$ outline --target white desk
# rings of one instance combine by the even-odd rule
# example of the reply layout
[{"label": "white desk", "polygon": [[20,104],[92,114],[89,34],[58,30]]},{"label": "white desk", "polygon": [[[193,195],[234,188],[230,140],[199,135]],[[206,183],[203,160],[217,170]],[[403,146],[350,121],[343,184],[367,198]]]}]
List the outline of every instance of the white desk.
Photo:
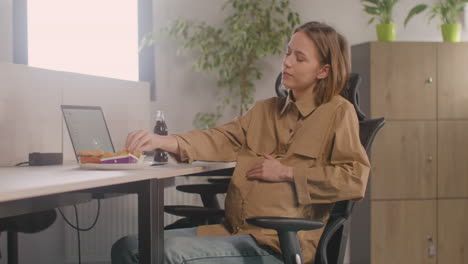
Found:
[{"label": "white desk", "polygon": [[135,192],[138,196],[138,222],[140,263],[145,264],[162,263],[163,241],[163,213],[164,199],[163,190],[167,180],[181,175],[194,175],[198,174],[227,175],[236,163],[219,163],[197,162],[190,165],[180,165],[170,164],[145,168],[141,170],[110,171],[85,170],[79,169],[78,164],[55,166],[21,167],[0,167],[0,218],[4,217],[45,210],[89,200],[98,195],[103,198],[105,194],[114,193],[122,194]]}]

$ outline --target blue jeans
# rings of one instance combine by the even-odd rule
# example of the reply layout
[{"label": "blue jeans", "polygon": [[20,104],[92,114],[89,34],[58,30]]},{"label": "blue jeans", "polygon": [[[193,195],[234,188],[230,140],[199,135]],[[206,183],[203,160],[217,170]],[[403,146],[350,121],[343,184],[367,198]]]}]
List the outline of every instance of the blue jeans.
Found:
[{"label": "blue jeans", "polygon": [[[215,237],[216,236],[204,237],[196,236],[196,228],[189,228],[185,229],[177,229],[164,231],[165,240],[164,261],[165,264],[199,264],[203,263],[230,264],[277,264],[284,263],[280,258],[272,249],[260,246],[256,242],[250,235],[239,235]],[[111,252],[112,264],[135,264],[139,263],[138,256],[138,240],[137,236],[127,236],[118,240],[113,246]]]}]

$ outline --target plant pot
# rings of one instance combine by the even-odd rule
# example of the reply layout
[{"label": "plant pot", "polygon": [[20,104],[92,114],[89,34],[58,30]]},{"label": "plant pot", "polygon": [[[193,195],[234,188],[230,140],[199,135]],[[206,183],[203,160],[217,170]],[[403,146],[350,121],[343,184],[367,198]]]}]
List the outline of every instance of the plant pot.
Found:
[{"label": "plant pot", "polygon": [[396,24],[377,24],[376,26],[377,36],[379,41],[384,41],[391,42],[395,41],[396,35]]},{"label": "plant pot", "polygon": [[443,24],[442,23],[441,28],[443,39],[444,42],[460,42],[461,30],[461,24]]}]

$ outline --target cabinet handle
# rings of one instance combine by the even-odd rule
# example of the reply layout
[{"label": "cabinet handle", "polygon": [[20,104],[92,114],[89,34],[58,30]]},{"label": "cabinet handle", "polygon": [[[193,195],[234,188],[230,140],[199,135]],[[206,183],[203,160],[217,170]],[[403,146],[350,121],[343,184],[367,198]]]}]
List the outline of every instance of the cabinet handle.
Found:
[{"label": "cabinet handle", "polygon": [[428,235],[427,238],[429,244],[428,247],[428,256],[431,257],[435,257],[436,255],[436,248],[435,244],[431,235]]},{"label": "cabinet handle", "polygon": [[428,162],[432,162],[433,161],[433,157],[432,156],[428,156],[427,159]]},{"label": "cabinet handle", "polygon": [[431,84],[433,83],[433,79],[434,78],[430,77],[426,80],[426,83]]}]

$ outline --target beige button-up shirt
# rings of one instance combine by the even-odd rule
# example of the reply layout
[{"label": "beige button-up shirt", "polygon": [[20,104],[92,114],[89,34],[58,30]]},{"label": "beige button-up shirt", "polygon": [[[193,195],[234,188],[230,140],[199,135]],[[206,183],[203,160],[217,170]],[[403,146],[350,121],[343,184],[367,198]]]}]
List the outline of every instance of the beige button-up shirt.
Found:
[{"label": "beige button-up shirt", "polygon": [[[237,161],[225,201],[226,217],[226,224],[202,226],[198,228],[198,236],[217,236],[241,234],[251,234],[259,244],[269,246],[280,252],[279,242],[276,231],[252,226],[245,222],[246,217],[265,216],[276,216],[312,219],[327,222],[334,202],[342,200],[361,199],[364,195],[369,173],[370,165],[365,151],[360,142],[358,121],[354,106],[341,96],[336,96],[328,103],[316,106],[311,98],[303,98],[296,102],[289,95],[288,99],[276,97],[257,102],[252,109],[243,116],[227,124],[204,131],[196,130],[176,135],[180,150],[177,159],[182,162],[191,162],[195,160],[208,161]],[[262,153],[269,154],[286,166],[293,167],[294,182],[273,183],[246,179],[246,172],[253,167],[256,161],[263,159]],[[313,263],[317,245],[324,228],[317,230],[298,232],[306,263]]]}]

